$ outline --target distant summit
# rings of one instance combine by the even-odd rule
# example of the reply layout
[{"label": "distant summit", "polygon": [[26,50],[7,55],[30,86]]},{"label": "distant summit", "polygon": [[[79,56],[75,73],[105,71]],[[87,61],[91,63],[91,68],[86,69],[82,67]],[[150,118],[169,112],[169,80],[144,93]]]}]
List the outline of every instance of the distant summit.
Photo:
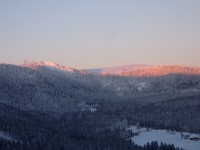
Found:
[{"label": "distant summit", "polygon": [[73,73],[71,72],[76,72],[84,74],[86,73],[80,70],[75,69],[65,66],[63,66],[53,62],[46,62],[40,61],[36,62],[32,61],[33,62],[27,63],[28,62],[18,65],[20,66],[27,67],[33,69],[38,69],[36,68],[43,66],[41,67],[46,67],[46,68],[58,71],[70,72]]},{"label": "distant summit", "polygon": [[152,67],[151,65],[139,64],[133,64],[131,65],[126,65],[114,67],[103,68],[93,69],[84,69],[83,71],[89,72],[90,73],[105,74],[115,74],[120,75],[124,72],[138,69],[142,69],[150,67]]}]

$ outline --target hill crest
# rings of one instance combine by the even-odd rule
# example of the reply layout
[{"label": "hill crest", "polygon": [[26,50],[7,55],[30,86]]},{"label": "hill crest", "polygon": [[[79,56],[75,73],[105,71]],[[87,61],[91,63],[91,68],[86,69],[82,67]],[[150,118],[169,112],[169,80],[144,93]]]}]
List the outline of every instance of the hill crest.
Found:
[{"label": "hill crest", "polygon": [[120,74],[122,76],[132,76],[136,77],[149,76],[162,76],[170,74],[177,74],[194,75],[200,75],[200,68],[198,67],[194,67],[174,65],[164,65],[162,66],[154,66],[142,69],[139,69],[126,71]]}]

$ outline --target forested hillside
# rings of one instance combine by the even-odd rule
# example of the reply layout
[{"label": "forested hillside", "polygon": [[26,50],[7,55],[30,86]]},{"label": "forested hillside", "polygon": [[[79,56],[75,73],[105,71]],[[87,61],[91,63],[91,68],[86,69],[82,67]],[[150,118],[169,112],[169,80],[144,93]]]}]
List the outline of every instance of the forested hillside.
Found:
[{"label": "forested hillside", "polygon": [[161,76],[169,74],[179,74],[196,75],[200,75],[200,68],[196,67],[189,67],[174,65],[166,65],[164,66],[158,66],[150,67],[142,69],[130,70],[127,71],[122,73],[121,75],[126,76],[134,76],[138,77],[145,76]]},{"label": "forested hillside", "polygon": [[[53,63],[48,63],[41,62],[18,65],[0,64],[0,146],[4,149],[78,149],[138,149],[138,150],[158,148],[158,143],[152,143],[143,147],[135,145],[128,139],[135,134],[125,130],[128,126],[139,124],[144,127],[150,128],[171,130],[175,131],[184,132],[200,133],[200,91],[200,77],[198,74],[198,68],[183,69],[179,67],[177,71],[173,71],[178,67],[164,67],[155,77],[150,70],[145,69],[140,71],[145,75],[132,76],[132,74],[127,76],[92,74],[81,71]],[[173,144],[165,147],[161,149],[173,148]]]}]

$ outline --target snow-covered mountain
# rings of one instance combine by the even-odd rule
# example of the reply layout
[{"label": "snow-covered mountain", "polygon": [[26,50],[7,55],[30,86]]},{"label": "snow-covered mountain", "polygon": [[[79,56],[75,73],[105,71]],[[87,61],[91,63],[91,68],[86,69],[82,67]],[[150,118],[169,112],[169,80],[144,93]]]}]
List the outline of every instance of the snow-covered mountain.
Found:
[{"label": "snow-covered mountain", "polygon": [[40,61],[36,62],[32,61],[33,62],[27,63],[19,64],[19,66],[26,67],[33,69],[39,68],[40,67],[44,67],[48,69],[50,69],[56,71],[62,71],[68,73],[74,73],[87,74],[86,72],[72,68],[65,66],[63,66],[53,62],[46,62]]},{"label": "snow-covered mountain", "polygon": [[151,67],[151,65],[139,64],[134,64],[130,65],[126,65],[114,67],[103,68],[91,69],[84,69],[82,70],[88,72],[92,73],[96,73],[101,74],[99,73],[104,74],[118,74],[118,75],[122,74],[122,73],[127,71],[139,69],[143,69],[146,68]]}]

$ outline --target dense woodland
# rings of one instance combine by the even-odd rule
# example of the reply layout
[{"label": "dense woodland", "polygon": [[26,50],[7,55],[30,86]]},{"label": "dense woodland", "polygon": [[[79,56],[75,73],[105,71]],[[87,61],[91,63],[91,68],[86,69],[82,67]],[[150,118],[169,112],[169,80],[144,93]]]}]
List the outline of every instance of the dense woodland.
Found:
[{"label": "dense woodland", "polygon": [[[168,144],[154,142],[141,146],[135,145],[129,138],[137,135],[125,129],[129,126],[138,124],[143,127],[183,132],[200,133],[200,77],[197,75],[172,74],[156,77],[139,77],[111,75],[101,75],[91,74],[76,70],[61,67],[53,68],[32,64],[20,66],[4,64],[0,64],[0,149],[28,149],[32,150],[39,149],[60,149],[94,150],[119,149],[150,150],[158,149],[161,150],[169,149],[171,150],[180,149]],[[94,108],[94,112],[89,109]]]},{"label": "dense woodland", "polygon": [[[63,149],[72,150],[108,150],[119,150],[123,149],[132,150],[152,150],[156,149],[165,150],[179,150],[182,148],[175,148],[174,145],[167,144],[154,142],[141,146],[135,145],[132,141],[127,139],[131,136],[134,136],[134,133],[127,131],[122,128],[121,129],[117,127],[113,130],[109,129],[108,124],[101,121],[97,122],[96,118],[99,117],[88,111],[84,111],[75,113],[65,114],[61,117],[56,119],[54,117],[48,116],[44,114],[37,114],[32,112],[22,111],[6,105],[1,103],[0,124],[1,133],[8,138],[0,139],[0,149],[25,150],[34,150],[38,149],[49,150],[65,150]],[[122,133],[127,133],[123,137]],[[4,131],[4,133],[1,132]]]}]

